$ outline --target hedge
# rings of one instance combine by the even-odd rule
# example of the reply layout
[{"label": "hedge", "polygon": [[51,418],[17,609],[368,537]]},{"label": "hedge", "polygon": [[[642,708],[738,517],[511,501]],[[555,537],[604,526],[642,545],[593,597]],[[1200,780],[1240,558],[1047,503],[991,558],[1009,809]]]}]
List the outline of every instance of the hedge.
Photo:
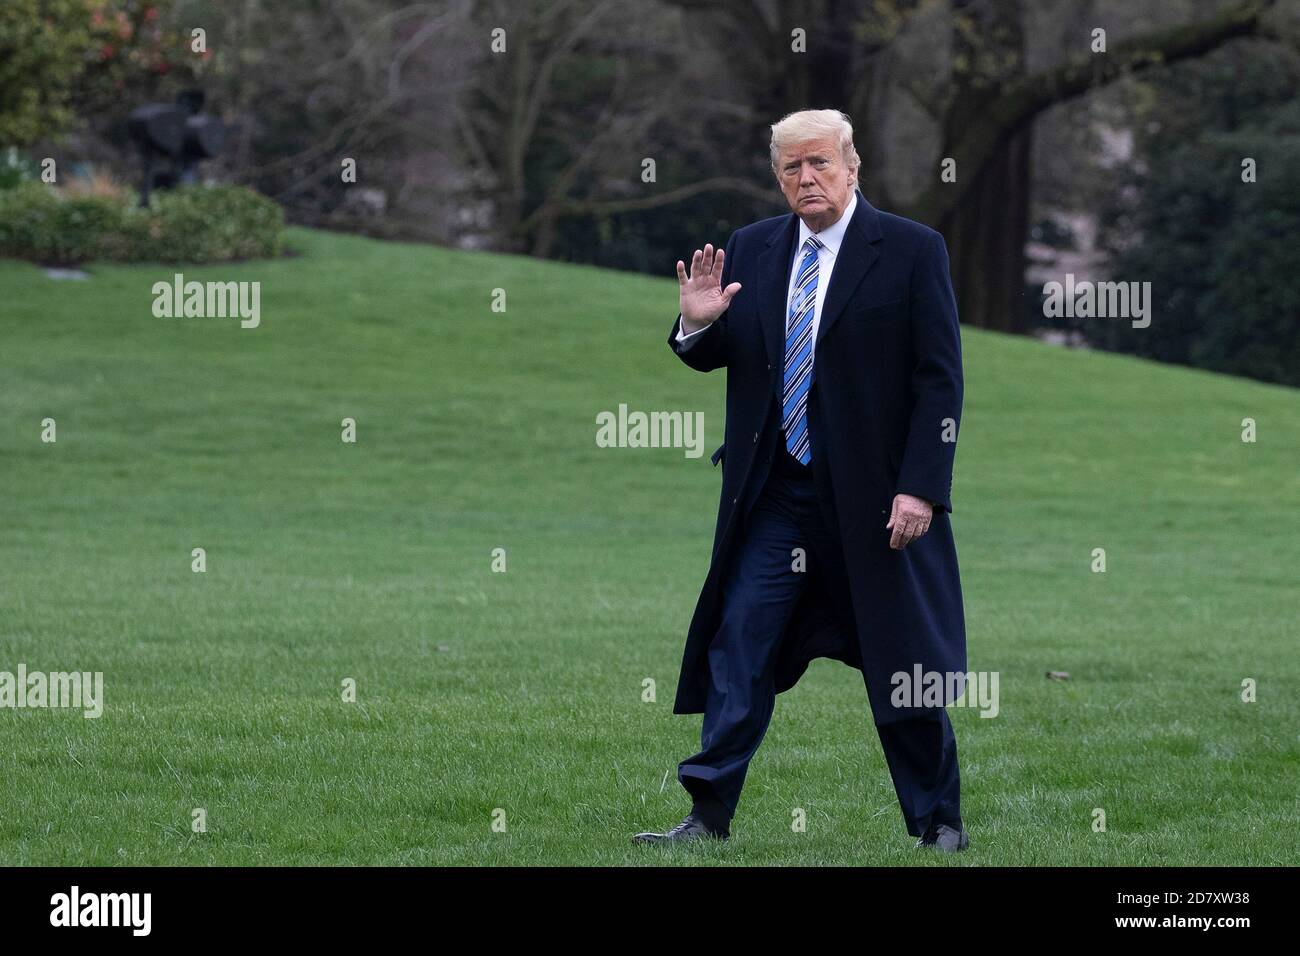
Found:
[{"label": "hedge", "polygon": [[25,259],[48,265],[68,266],[96,260],[207,263],[279,256],[283,246],[284,211],[273,200],[242,186],[188,186],[154,193],[149,208],[139,208],[127,197],[69,195],[40,182],[25,182],[11,189],[0,190],[0,256]]}]

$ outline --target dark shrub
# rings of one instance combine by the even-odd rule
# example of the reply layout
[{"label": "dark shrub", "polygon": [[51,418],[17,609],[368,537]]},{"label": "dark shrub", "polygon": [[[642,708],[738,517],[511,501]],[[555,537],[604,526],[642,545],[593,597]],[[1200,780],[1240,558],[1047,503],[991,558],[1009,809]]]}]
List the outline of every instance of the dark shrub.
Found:
[{"label": "dark shrub", "polygon": [[154,193],[149,209],[135,208],[130,197],[74,196],[37,182],[25,182],[12,189],[0,190],[0,255],[55,265],[68,265],[97,260],[208,263],[278,256],[282,250],[283,210],[272,200],[241,186],[194,186]]}]

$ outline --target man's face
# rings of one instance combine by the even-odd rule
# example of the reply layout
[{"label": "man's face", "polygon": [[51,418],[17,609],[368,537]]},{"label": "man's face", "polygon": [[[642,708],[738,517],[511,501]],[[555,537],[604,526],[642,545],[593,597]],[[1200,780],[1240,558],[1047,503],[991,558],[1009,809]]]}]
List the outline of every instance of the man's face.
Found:
[{"label": "man's face", "polygon": [[782,190],[791,208],[814,232],[819,232],[839,220],[848,204],[856,179],[855,174],[847,168],[837,142],[832,138],[810,140],[778,150],[777,173]]}]

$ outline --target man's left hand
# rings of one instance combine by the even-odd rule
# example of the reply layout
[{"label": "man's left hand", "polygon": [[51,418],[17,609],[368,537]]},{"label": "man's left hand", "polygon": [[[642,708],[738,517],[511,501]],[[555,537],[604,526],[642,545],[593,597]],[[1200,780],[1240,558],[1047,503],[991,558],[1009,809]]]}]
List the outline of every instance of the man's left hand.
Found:
[{"label": "man's left hand", "polygon": [[926,533],[932,520],[934,506],[925,499],[905,494],[899,494],[894,497],[891,516],[885,528],[893,531],[890,542],[890,548],[900,550]]}]

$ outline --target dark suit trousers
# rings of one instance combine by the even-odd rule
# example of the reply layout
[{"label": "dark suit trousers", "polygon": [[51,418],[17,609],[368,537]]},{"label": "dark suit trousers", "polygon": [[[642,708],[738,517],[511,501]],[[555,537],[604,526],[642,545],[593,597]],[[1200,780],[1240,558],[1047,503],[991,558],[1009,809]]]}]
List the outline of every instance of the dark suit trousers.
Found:
[{"label": "dark suit trousers", "polygon": [[[811,574],[823,574],[829,588],[846,597],[848,585],[838,535],[826,522],[810,468],[786,453],[782,439],[766,485],[748,517],[742,546],[725,579],[720,625],[708,651],[711,676],[701,734],[701,751],[679,764],[679,782],[698,801],[720,801],[729,816],[734,815],[749,764],[766,731],[775,705],[775,665],[781,637]],[[936,716],[876,726],[909,833],[920,837],[931,822],[960,826],[959,777],[955,738],[946,710],[938,709]],[[794,570],[795,549],[803,549],[806,570]]]}]

